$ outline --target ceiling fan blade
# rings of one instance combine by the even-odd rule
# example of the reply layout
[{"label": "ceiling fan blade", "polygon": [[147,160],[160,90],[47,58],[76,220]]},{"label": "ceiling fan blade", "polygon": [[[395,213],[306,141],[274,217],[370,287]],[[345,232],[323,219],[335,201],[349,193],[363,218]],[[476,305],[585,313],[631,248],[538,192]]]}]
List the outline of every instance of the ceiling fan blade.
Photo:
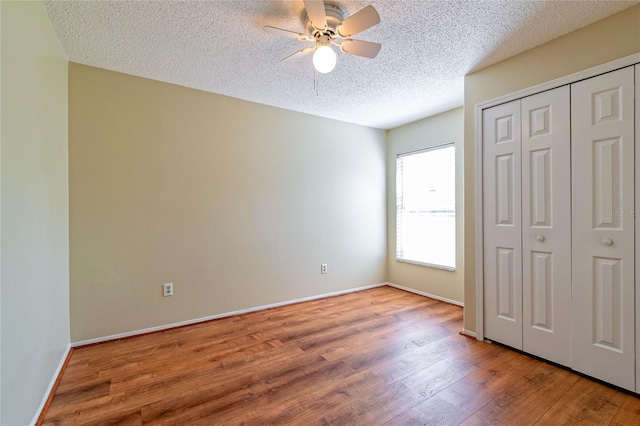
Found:
[{"label": "ceiling fan blade", "polygon": [[346,53],[369,58],[375,58],[379,52],[381,48],[381,44],[372,42],[363,41],[359,40],[347,39],[341,45],[341,50]]},{"label": "ceiling fan blade", "polygon": [[325,7],[323,0],[304,0],[305,9],[313,27],[319,30],[324,30],[327,25]]},{"label": "ceiling fan blade", "polygon": [[313,51],[315,49],[311,47],[307,47],[300,50],[280,60],[283,61],[288,61],[293,59],[297,57],[302,54]]},{"label": "ceiling fan blade", "polygon": [[264,31],[270,33],[282,36],[293,38],[304,41],[309,39],[305,34],[299,33],[270,26],[264,26]]},{"label": "ceiling fan blade", "polygon": [[347,18],[337,27],[337,31],[340,36],[344,38],[349,37],[367,29],[379,23],[380,22],[380,18],[377,12],[373,6],[369,5]]}]

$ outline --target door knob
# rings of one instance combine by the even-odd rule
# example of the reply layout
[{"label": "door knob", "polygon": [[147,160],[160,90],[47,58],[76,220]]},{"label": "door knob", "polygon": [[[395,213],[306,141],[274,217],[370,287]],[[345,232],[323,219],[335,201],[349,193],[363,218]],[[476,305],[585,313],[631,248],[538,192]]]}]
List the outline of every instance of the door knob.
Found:
[{"label": "door knob", "polygon": [[605,238],[602,240],[602,244],[607,245],[605,246],[609,246],[613,244],[613,240],[609,238]]},{"label": "door knob", "polygon": [[546,239],[545,238],[543,235],[539,234],[536,236],[536,240],[540,242],[542,242]]}]

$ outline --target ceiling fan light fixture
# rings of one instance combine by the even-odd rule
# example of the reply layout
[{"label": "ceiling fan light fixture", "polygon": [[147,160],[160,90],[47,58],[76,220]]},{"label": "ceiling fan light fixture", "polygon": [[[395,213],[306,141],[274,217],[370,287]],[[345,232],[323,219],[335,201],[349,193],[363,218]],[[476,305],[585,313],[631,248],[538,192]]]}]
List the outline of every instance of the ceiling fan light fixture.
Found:
[{"label": "ceiling fan light fixture", "polygon": [[342,7],[331,0],[327,3],[323,0],[303,0],[306,13],[303,18],[305,25],[304,33],[297,32],[269,26],[264,27],[265,31],[286,37],[295,38],[301,41],[316,42],[315,46],[304,48],[286,57],[281,60],[289,60],[303,54],[313,51],[313,64],[316,71],[325,74],[330,72],[335,68],[337,61],[337,53],[330,45],[336,46],[343,53],[369,58],[376,57],[382,46],[378,43],[352,39],[350,37],[376,25],[380,22],[380,18],[374,7],[370,5],[345,18],[345,12]]},{"label": "ceiling fan light fixture", "polygon": [[337,56],[334,50],[330,46],[326,45],[322,45],[315,49],[313,56],[313,63],[314,67],[318,72],[323,73],[329,73],[334,69],[337,62]]}]

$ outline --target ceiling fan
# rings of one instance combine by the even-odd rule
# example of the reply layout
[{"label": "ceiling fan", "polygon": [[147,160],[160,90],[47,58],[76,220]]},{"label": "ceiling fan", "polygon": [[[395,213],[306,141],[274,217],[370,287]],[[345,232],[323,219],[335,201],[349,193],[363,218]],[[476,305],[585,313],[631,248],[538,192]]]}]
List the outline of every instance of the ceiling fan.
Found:
[{"label": "ceiling fan", "polygon": [[380,22],[380,18],[374,7],[369,5],[352,15],[345,18],[343,9],[334,3],[326,3],[321,0],[303,0],[306,11],[306,21],[304,33],[300,33],[270,26],[263,27],[266,32],[297,39],[301,41],[314,41],[316,46],[304,48],[282,59],[285,61],[313,51],[313,63],[316,70],[321,73],[327,73],[333,70],[337,61],[337,56],[331,45],[337,46],[342,52],[369,58],[375,58],[380,50],[382,44],[352,39],[350,37],[376,25]]}]

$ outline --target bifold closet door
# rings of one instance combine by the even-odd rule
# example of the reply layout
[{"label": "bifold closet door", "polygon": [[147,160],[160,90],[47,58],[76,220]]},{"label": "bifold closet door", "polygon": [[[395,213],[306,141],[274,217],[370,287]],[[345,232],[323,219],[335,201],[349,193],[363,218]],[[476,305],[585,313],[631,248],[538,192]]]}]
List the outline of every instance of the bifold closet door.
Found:
[{"label": "bifold closet door", "polygon": [[634,68],[629,67],[571,85],[572,165],[572,273],[573,277],[572,306],[572,368],[578,371],[635,392],[634,259]]},{"label": "bifold closet door", "polygon": [[523,294],[523,350],[527,352],[566,366],[570,366],[571,358],[571,228],[570,90],[568,85],[530,96],[522,99],[522,222]]},{"label": "bifold closet door", "polygon": [[484,331],[485,337],[522,350],[522,272],[521,239],[521,135],[520,100],[483,110],[483,189],[484,281]]}]

